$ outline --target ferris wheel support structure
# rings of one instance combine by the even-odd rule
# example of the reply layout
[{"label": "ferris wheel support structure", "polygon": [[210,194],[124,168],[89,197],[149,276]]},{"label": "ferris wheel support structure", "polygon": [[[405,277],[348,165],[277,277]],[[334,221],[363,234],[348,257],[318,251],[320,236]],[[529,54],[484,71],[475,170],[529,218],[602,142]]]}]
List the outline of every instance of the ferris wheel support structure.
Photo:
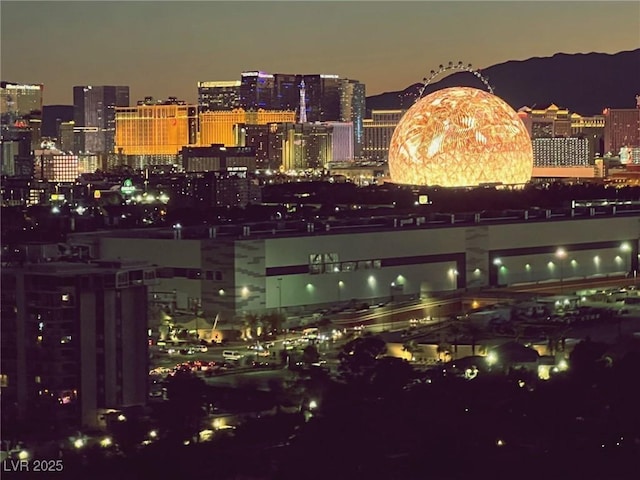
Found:
[{"label": "ferris wheel support structure", "polygon": [[473,68],[471,64],[464,64],[460,61],[456,64],[449,62],[447,66],[440,64],[438,70],[431,70],[429,77],[423,78],[423,84],[419,91],[419,94],[415,101],[420,100],[424,95],[426,88],[439,76],[445,72],[454,70],[461,71],[465,71],[474,75],[480,80],[487,89],[489,93],[494,94],[494,89],[490,84],[487,77],[483,76],[480,71]]}]

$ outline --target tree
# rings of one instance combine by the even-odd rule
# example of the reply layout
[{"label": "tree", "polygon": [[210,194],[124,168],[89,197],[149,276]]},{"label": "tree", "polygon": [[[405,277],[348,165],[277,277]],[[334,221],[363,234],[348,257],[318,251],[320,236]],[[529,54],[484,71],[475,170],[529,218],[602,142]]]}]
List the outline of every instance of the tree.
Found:
[{"label": "tree", "polygon": [[376,361],[371,382],[374,391],[381,395],[390,395],[398,392],[410,382],[414,375],[414,369],[406,360],[394,357],[384,357]]},{"label": "tree", "polygon": [[438,356],[439,360],[445,360],[447,356],[450,356],[451,352],[451,346],[448,342],[444,341],[443,341],[438,344],[437,349],[437,351],[436,349]]},{"label": "tree", "polygon": [[267,333],[277,332],[281,330],[285,322],[286,318],[282,313],[276,312],[272,312],[262,316],[261,320],[263,327]]},{"label": "tree", "polygon": [[594,342],[588,336],[587,339],[578,343],[574,348],[570,355],[570,372],[577,378],[586,380],[588,379],[595,380],[595,376],[600,372],[604,364],[602,361],[608,345],[601,342]]},{"label": "tree", "polygon": [[414,358],[414,354],[419,352],[421,351],[421,347],[417,344],[415,340],[407,340],[403,345],[402,350],[410,354],[412,359]]},{"label": "tree", "polygon": [[206,413],[204,406],[206,402],[206,386],[203,380],[190,372],[179,371],[167,379],[166,385],[168,400],[163,421],[171,437],[178,440],[182,440],[196,437],[199,431],[201,422]]},{"label": "tree", "polygon": [[303,364],[307,367],[314,363],[318,362],[320,358],[320,355],[316,346],[314,345],[308,345],[303,349],[302,360]]},{"label": "tree", "polygon": [[251,313],[245,315],[244,322],[244,335],[250,338],[254,336],[254,332],[257,336],[257,332],[261,325],[260,317],[256,314]]},{"label": "tree", "polygon": [[338,369],[343,379],[350,383],[369,383],[375,366],[376,360],[386,353],[386,344],[379,336],[363,336],[346,343],[338,355],[340,363]]}]

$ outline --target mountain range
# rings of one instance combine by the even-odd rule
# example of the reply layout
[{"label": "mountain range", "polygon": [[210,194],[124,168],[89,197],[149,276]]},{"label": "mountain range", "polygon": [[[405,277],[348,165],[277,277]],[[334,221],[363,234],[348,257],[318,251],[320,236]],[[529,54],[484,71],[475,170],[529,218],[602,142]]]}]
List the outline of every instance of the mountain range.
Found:
[{"label": "mountain range", "polygon": [[[504,100],[515,110],[525,106],[543,109],[553,104],[582,115],[601,114],[604,108],[634,108],[636,104],[636,95],[640,95],[640,49],[612,54],[599,53],[573,54],[558,53],[550,57],[538,57],[520,61],[511,61],[494,65],[479,71],[492,87],[495,94]],[[410,108],[424,83],[420,82],[412,85],[403,90],[367,97],[366,102],[368,118],[371,110],[398,109]],[[427,86],[423,95],[448,87],[465,86],[486,89],[485,85],[474,74],[464,71],[457,71]]]}]

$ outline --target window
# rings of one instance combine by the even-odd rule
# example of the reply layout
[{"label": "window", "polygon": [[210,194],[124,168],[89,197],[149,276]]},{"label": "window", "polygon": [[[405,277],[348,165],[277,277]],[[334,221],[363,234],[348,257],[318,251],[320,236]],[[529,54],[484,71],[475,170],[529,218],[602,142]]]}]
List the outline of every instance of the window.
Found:
[{"label": "window", "polygon": [[187,278],[192,279],[200,279],[202,275],[202,271],[198,269],[188,269],[187,274]]},{"label": "window", "polygon": [[343,272],[347,272],[354,271],[356,268],[356,262],[343,262],[342,265],[341,269]]},{"label": "window", "polygon": [[188,269],[184,268],[174,268],[173,270],[175,278],[176,277],[181,277],[186,278],[188,273]]},{"label": "window", "polygon": [[157,272],[159,278],[172,278],[174,275],[174,269],[169,267],[161,267],[163,268],[158,268]]},{"label": "window", "polygon": [[331,273],[350,272],[358,270],[381,269],[382,267],[382,262],[380,259],[372,260],[366,260],[339,262],[339,255],[336,253],[326,253],[324,254],[313,254],[309,255],[309,273],[314,274]]},{"label": "window", "polygon": [[311,264],[309,267],[309,273],[312,274],[320,274],[324,272],[324,265],[320,264]]}]

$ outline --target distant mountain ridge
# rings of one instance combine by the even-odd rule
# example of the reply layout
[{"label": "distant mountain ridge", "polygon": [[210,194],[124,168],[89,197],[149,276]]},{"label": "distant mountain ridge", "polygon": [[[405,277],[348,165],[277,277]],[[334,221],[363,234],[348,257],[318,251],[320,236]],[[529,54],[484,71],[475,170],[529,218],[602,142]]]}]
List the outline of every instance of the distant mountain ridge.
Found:
[{"label": "distant mountain ridge", "polygon": [[[545,108],[552,103],[560,107],[582,115],[600,114],[604,108],[634,108],[636,104],[635,96],[640,94],[640,49],[612,54],[599,53],[573,54],[558,53],[550,57],[536,57],[521,61],[510,61],[492,66],[481,70],[482,75],[488,79],[496,94],[516,110],[524,106],[535,108]],[[416,83],[403,90],[367,97],[366,104],[368,115],[371,110],[410,108],[423,83]],[[425,95],[439,89],[456,86],[466,86],[486,89],[479,79],[467,72],[456,72],[428,86]]]}]

